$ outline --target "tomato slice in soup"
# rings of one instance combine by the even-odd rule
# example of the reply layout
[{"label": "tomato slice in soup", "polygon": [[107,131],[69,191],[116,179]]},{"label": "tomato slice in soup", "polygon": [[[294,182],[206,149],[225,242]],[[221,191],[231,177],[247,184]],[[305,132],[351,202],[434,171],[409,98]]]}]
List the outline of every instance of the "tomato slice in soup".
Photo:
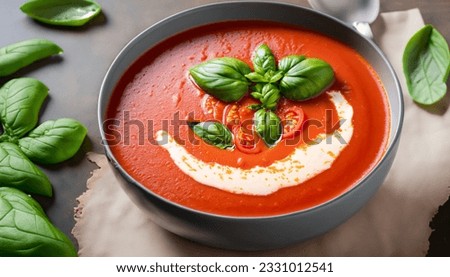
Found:
[{"label": "tomato slice in soup", "polygon": [[228,104],[224,109],[222,122],[231,130],[233,130],[234,126],[237,126],[241,124],[241,118],[239,113],[240,107],[240,105],[236,103],[231,103],[233,104]]},{"label": "tomato slice in soup", "polygon": [[261,152],[263,149],[263,142],[257,134],[253,129],[249,123],[247,127],[245,123],[240,125],[234,126],[233,131],[235,145],[237,150],[247,154],[255,154]]},{"label": "tomato slice in soup", "polygon": [[281,122],[283,127],[283,131],[282,138],[291,138],[299,134],[302,128],[305,116],[303,111],[300,107],[294,106],[282,112],[280,116]]}]

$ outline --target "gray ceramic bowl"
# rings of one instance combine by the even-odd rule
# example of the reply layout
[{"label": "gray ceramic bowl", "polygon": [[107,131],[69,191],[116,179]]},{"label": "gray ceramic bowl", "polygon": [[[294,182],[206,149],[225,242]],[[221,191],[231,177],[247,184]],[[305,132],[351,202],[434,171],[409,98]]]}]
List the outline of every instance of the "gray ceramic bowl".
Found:
[{"label": "gray ceramic bowl", "polygon": [[244,250],[255,250],[279,248],[311,238],[324,233],[345,221],[361,208],[374,194],[383,182],[392,164],[398,145],[403,116],[403,105],[401,89],[393,69],[379,48],[371,41],[363,37],[350,27],[328,16],[309,9],[286,4],[262,2],[228,2],[199,7],[176,14],[152,26],[133,39],[119,54],[108,71],[102,85],[98,105],[98,117],[102,139],[105,140],[105,134],[102,128],[107,107],[116,84],[128,67],[142,54],[159,42],[175,34],[201,25],[230,20],[264,20],[280,22],[299,26],[320,32],[344,43],[355,49],[372,65],[379,75],[388,93],[391,116],[391,135],[387,151],[377,166],[358,184],[342,195],[317,207],[284,215],[261,217],[235,217],[214,215],[186,208],[162,198],[135,181],[119,164],[106,144],[105,152],[121,178],[123,187],[133,201],[139,206],[144,209],[153,221],[169,231],[191,240],[215,247]]}]

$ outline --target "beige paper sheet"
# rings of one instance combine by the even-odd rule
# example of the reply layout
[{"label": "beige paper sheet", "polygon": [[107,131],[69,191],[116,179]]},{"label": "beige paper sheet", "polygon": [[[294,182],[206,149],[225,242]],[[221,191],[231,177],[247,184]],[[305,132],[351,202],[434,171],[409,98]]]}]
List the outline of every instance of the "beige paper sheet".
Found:
[{"label": "beige paper sheet", "polygon": [[[446,200],[450,192],[450,170],[444,170],[443,165],[450,165],[450,128],[450,114],[447,110],[449,98],[430,108],[420,107],[412,102],[404,88],[406,110],[403,133],[399,150],[392,169],[387,179],[375,196],[363,209],[345,223],[324,235],[300,244],[277,250],[258,252],[237,252],[211,248],[194,243],[167,232],[150,221],[128,198],[116,182],[107,161],[103,155],[90,153],[88,157],[100,167],[88,181],[88,191],[79,198],[80,205],[77,209],[77,222],[73,232],[79,242],[79,256],[421,256],[425,255],[428,247],[428,238],[431,232],[428,224],[440,205]],[[375,40],[385,52],[397,71],[399,77],[403,82],[403,75],[401,69],[401,55],[408,38],[424,24],[418,9],[395,12],[381,14],[373,25]]]}]

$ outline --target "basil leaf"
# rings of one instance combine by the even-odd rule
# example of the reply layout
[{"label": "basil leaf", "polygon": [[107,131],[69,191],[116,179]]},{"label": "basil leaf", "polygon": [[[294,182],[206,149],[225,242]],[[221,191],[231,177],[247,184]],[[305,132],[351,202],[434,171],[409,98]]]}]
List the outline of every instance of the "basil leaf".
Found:
[{"label": "basil leaf", "polygon": [[279,140],[281,136],[282,132],[281,126],[281,122],[278,116],[273,112],[269,110],[261,109],[256,111],[254,115],[254,125],[256,131],[266,144],[270,147],[274,146]]},{"label": "basil leaf", "polygon": [[27,137],[24,137],[19,140],[19,146],[20,148],[28,158],[34,162],[44,164],[55,164],[66,160],[72,157],[79,149],[87,133],[86,127],[76,120],[67,118],[52,120],[45,122],[29,133]]},{"label": "basil leaf", "polygon": [[244,76],[250,81],[256,83],[275,83],[280,80],[283,76],[284,75],[282,71],[275,71],[269,70],[263,75],[259,74],[261,73],[252,72]]},{"label": "basil leaf", "polygon": [[197,135],[208,144],[215,146],[221,149],[224,149],[233,147],[232,140],[232,135],[228,128],[222,124],[217,122],[208,121],[206,122],[201,122],[193,126],[192,129],[196,135]]},{"label": "basil leaf", "polygon": [[283,71],[279,70],[280,71],[276,71],[274,72],[270,71],[265,74],[269,74],[267,73],[271,74],[269,76],[269,81],[267,82],[272,83],[274,83],[279,81],[284,75]]},{"label": "basil leaf", "polygon": [[254,104],[247,106],[248,109],[256,111],[263,108],[261,104]]},{"label": "basil leaf", "polygon": [[252,92],[250,94],[253,98],[258,99],[258,100],[263,97],[262,92],[262,90],[265,85],[264,83],[256,83],[252,88]]},{"label": "basil leaf", "polygon": [[264,76],[266,72],[271,71],[276,71],[276,65],[275,58],[271,50],[270,49],[267,45],[268,44],[263,44],[254,50],[252,57],[252,59],[254,70],[255,72],[263,76]]},{"label": "basil leaf", "polygon": [[70,26],[81,26],[85,24],[101,12],[101,7],[97,2],[90,0],[33,0],[25,3],[19,8],[30,17],[40,22],[53,25]]},{"label": "basil leaf", "polygon": [[265,76],[260,74],[256,72],[252,72],[244,76],[250,81],[256,83],[265,83],[269,82],[270,79],[267,79]]},{"label": "basil leaf", "polygon": [[261,101],[263,107],[271,110],[276,108],[278,100],[279,100],[281,96],[280,93],[279,89],[274,85],[269,83],[264,85],[261,92],[262,97],[258,99]]},{"label": "basil leaf", "polygon": [[77,256],[76,250],[72,243],[60,230],[53,226],[38,203],[28,195],[18,190],[12,188],[0,187],[0,256],[61,256]]},{"label": "basil leaf", "polygon": [[281,96],[280,93],[279,89],[273,84],[269,83],[263,84],[259,83],[253,87],[254,91],[251,94],[252,97],[261,101],[261,104],[256,104],[248,106],[248,108],[253,110],[257,110],[261,108],[264,108],[272,110],[276,108],[278,100],[279,100]]},{"label": "basil leaf", "polygon": [[207,93],[225,102],[232,102],[240,100],[246,93],[248,91],[249,83],[245,76],[246,74],[250,73],[250,69],[247,64],[237,59],[228,57],[221,58],[217,58],[200,64],[190,69],[190,73],[197,85]]},{"label": "basil leaf", "polygon": [[263,96],[261,92],[255,92],[257,91],[253,92],[252,91],[251,96],[256,99],[261,99]]},{"label": "basil leaf", "polygon": [[48,40],[42,39],[32,39],[23,41],[9,45],[5,47],[0,48],[0,77],[9,75],[17,71],[22,68],[31,64],[36,61],[54,55],[62,53],[63,51],[59,46],[52,42]]},{"label": "basil leaf", "polygon": [[28,193],[37,194],[45,196],[52,196],[52,188],[50,182],[45,174],[34,165],[21,151],[17,145],[7,142],[2,142],[0,145],[0,186],[13,187]]},{"label": "basil leaf", "polygon": [[[253,88],[253,92],[260,93],[262,93],[262,90],[265,84],[259,83],[258,83],[254,85]],[[254,97],[258,99],[260,98]]]},{"label": "basil leaf", "polygon": [[0,89],[0,120],[3,125],[4,131],[3,137],[6,135],[14,138],[20,138],[36,126],[41,105],[48,94],[48,89],[44,84],[37,80],[32,78],[21,78],[11,80],[2,87]]},{"label": "basil leaf", "polygon": [[292,55],[284,58],[279,62],[279,69],[284,72],[284,75],[280,82],[280,88],[282,95],[291,100],[302,101],[317,96],[332,84],[334,80],[334,72],[330,65],[321,59],[311,58],[306,58],[303,56]]},{"label": "basil leaf", "polygon": [[437,102],[444,97],[447,91],[446,82],[449,74],[450,62],[449,48],[445,39],[437,30],[430,25],[427,25],[411,37],[406,46],[403,55],[403,69],[409,93],[414,101],[426,105],[430,105]]}]

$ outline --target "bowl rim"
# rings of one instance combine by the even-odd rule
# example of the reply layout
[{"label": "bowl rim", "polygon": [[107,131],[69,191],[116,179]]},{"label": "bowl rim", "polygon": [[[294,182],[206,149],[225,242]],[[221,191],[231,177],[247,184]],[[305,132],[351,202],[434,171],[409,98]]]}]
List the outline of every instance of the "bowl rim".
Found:
[{"label": "bowl rim", "polygon": [[[404,117],[404,101],[401,86],[397,75],[391,64],[383,52],[375,42],[362,35],[355,29],[351,26],[340,20],[324,13],[310,8],[298,5],[280,2],[254,1],[229,1],[206,4],[194,7],[180,11],[161,20],[153,24],[142,31],[132,38],[118,53],[109,67],[103,79],[98,97],[97,116],[101,139],[102,144],[107,158],[114,168],[127,182],[168,205],[192,214],[201,215],[206,217],[224,220],[255,221],[280,219],[317,212],[319,210],[324,209],[345,197],[353,191],[360,187],[365,181],[373,176],[380,168],[385,163],[387,158],[396,151],[395,146],[399,143]],[[199,210],[185,206],[167,199],[152,191],[136,180],[123,168],[114,156],[109,146],[106,142],[105,132],[103,129],[104,117],[102,100],[107,93],[105,88],[117,62],[125,55],[128,49],[139,42],[148,33],[155,29],[181,17],[187,16],[190,14],[208,10],[214,8],[218,9],[225,6],[238,5],[242,4],[280,6],[301,10],[324,17],[345,28],[350,32],[357,34],[359,38],[365,40],[377,53],[389,70],[388,74],[393,78],[396,90],[396,97],[398,97],[398,119],[395,125],[397,126],[393,131],[391,127],[386,148],[382,156],[370,170],[359,180],[342,192],[324,202],[305,209],[279,214],[255,216],[241,216],[225,215]],[[392,104],[389,100],[390,112],[392,109]],[[393,125],[391,116],[391,125]],[[259,20],[257,19],[248,19],[251,20]]]}]

